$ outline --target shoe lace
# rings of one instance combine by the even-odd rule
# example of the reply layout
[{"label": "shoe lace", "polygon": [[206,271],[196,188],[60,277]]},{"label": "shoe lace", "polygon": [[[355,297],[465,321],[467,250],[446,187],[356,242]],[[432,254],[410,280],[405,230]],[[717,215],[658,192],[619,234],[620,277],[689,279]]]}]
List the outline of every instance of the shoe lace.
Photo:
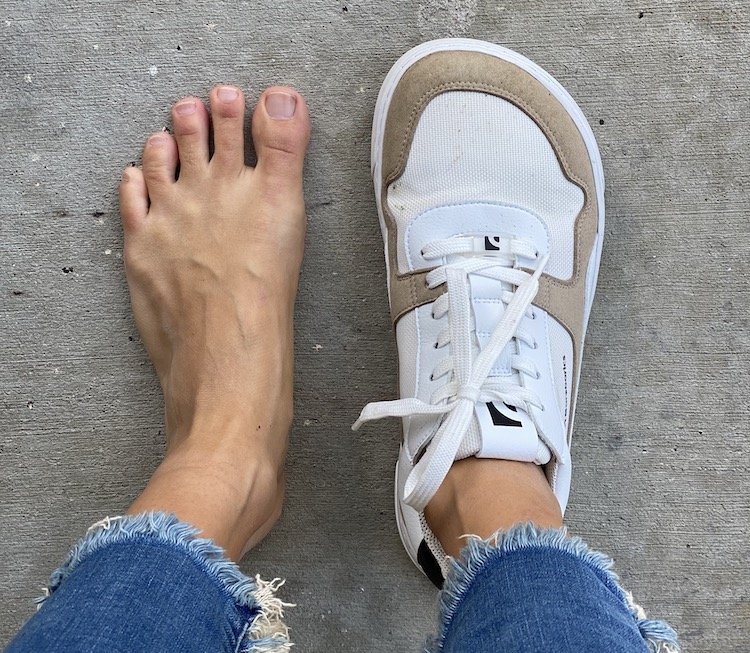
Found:
[{"label": "shoe lace", "polygon": [[[449,262],[435,268],[426,275],[426,282],[430,289],[445,285],[446,291],[433,303],[433,317],[438,319],[448,314],[448,325],[438,336],[435,346],[439,348],[451,343],[451,354],[440,362],[433,372],[432,379],[451,373],[450,379],[432,394],[429,404],[415,397],[368,403],[352,427],[356,431],[363,423],[387,417],[441,416],[443,422],[421,449],[422,455],[406,480],[403,500],[418,511],[422,511],[443,482],[471,426],[476,402],[500,401],[528,412],[531,405],[545,410],[538,395],[520,385],[520,374],[540,376],[532,361],[516,354],[511,355],[511,366],[518,374],[500,380],[489,377],[496,361],[510,341],[515,338],[531,346],[537,346],[532,336],[519,327],[524,316],[535,317],[531,304],[538,291],[540,277],[548,260],[548,255],[541,257],[532,245],[524,240],[492,237],[493,252],[484,251],[484,237],[460,236],[429,243],[421,253],[426,260],[449,258]],[[501,297],[505,310],[484,348],[479,351],[474,347],[475,327],[473,323],[469,275],[488,277],[516,290],[504,290]],[[532,274],[518,267],[519,257],[538,261]]]}]

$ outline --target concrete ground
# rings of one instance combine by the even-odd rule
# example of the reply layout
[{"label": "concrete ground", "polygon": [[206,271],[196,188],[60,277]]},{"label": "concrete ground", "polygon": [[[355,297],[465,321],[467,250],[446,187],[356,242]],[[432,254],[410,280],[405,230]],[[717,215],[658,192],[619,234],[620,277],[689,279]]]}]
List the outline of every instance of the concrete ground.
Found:
[{"label": "concrete ground", "polygon": [[299,604],[288,616],[299,651],[416,651],[431,628],[435,591],[408,561],[395,530],[391,476],[400,432],[395,420],[352,434],[348,428],[365,402],[395,396],[396,358],[388,316],[381,244],[368,168],[370,119],[380,82],[399,54],[421,41],[450,34],[488,39],[518,50],[554,73],[581,104],[599,140],[607,176],[608,222],[598,297],[592,313],[573,452],[577,467],[568,519],[572,529],[615,557],[626,585],[651,614],[671,620],[689,651],[746,652],[750,646],[750,583],[747,577],[750,476],[748,287],[750,144],[748,91],[750,4],[745,0],[514,2],[467,0],[377,2],[261,0],[251,3],[200,0],[160,3],[0,1],[1,120],[0,249],[0,382],[3,431],[0,437],[0,643],[5,643],[33,610],[30,602],[73,541],[96,519],[121,512],[143,486],[163,450],[161,403],[157,384],[129,313],[115,188],[123,165],[137,160],[145,135],[166,125],[169,105],[183,94],[205,95],[214,82],[238,82],[255,98],[266,84],[292,83],[309,99],[315,131],[306,174],[309,232],[297,314],[296,420],[292,435],[287,511],[274,533],[242,562],[245,571],[289,578],[282,596]]}]

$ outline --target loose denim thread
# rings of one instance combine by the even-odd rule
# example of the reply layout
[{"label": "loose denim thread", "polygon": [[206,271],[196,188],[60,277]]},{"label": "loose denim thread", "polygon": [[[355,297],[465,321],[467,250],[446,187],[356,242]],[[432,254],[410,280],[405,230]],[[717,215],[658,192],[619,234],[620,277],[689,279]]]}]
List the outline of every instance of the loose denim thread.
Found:
[{"label": "loose denim thread", "polygon": [[528,523],[515,526],[506,531],[499,530],[485,540],[476,536],[465,536],[470,539],[458,559],[449,559],[450,570],[440,596],[440,618],[441,632],[426,645],[425,653],[440,653],[443,649],[448,626],[454,617],[470,586],[493,555],[497,556],[524,549],[552,548],[568,553],[580,559],[594,569],[610,590],[623,601],[636,621],[641,635],[652,653],[681,653],[676,633],[665,621],[648,619],[643,609],[633,599],[632,595],[622,589],[618,575],[613,571],[614,561],[603,553],[591,550],[580,537],[568,537],[566,528],[556,529],[543,529]]},{"label": "loose denim thread", "polygon": [[257,588],[255,594],[256,601],[260,607],[260,611],[248,626],[246,637],[241,638],[238,653],[286,653],[291,650],[293,643],[289,641],[289,629],[283,621],[284,607],[296,607],[295,604],[284,602],[274,595],[286,580],[277,578],[270,581],[265,581],[256,574],[255,581]]},{"label": "loose denim thread", "polygon": [[289,640],[289,630],[283,621],[284,608],[294,606],[282,601],[275,594],[285,581],[278,578],[266,582],[256,575],[254,580],[244,575],[235,563],[226,559],[224,551],[209,539],[196,537],[199,532],[195,527],[179,521],[175,515],[158,512],[148,512],[133,516],[107,517],[91,526],[84,537],[72,548],[65,563],[52,573],[48,587],[43,589],[44,595],[36,599],[37,609],[41,608],[47,598],[57,590],[65,579],[89,556],[111,544],[127,542],[144,537],[151,537],[180,549],[190,556],[199,566],[222,586],[236,605],[247,608],[256,612],[245,628],[237,647],[237,653],[288,653],[293,645]]}]

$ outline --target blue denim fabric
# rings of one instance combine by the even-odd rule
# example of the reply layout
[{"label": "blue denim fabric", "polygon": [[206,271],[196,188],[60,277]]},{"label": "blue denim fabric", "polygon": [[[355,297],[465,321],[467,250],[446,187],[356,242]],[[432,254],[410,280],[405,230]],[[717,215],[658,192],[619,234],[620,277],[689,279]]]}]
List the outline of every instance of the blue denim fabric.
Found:
[{"label": "blue denim fabric", "polygon": [[197,529],[178,521],[173,515],[146,513],[141,515],[107,520],[92,527],[71,552],[67,562],[52,575],[47,597],[40,599],[40,610],[26,624],[7,648],[6,653],[100,653],[180,652],[274,653],[290,650],[286,629],[281,621],[284,605],[272,595],[280,582],[265,583],[257,577],[253,580],[243,575],[235,564],[225,559],[221,549],[208,540],[196,537]]},{"label": "blue denim fabric", "polygon": [[460,560],[454,561],[441,595],[441,631],[426,650],[432,653],[498,652],[509,653],[537,653],[545,650],[563,653],[670,653],[679,651],[676,633],[664,622],[646,619],[644,613],[620,587],[618,578],[612,570],[612,560],[601,553],[591,551],[581,539],[568,537],[565,529],[538,529],[531,525],[520,525],[487,541],[474,538],[463,551]]},{"label": "blue denim fabric", "polygon": [[[281,653],[289,650],[288,633],[282,621],[283,605],[274,595],[280,581],[266,582],[244,576],[210,541],[197,538],[195,529],[170,515],[150,513],[105,521],[93,527],[72,551],[66,563],[54,573],[38,613],[28,621],[5,653],[134,653],[147,652],[170,653]],[[519,526],[489,541],[472,540],[452,569],[441,596],[441,631],[426,650],[443,653],[521,653],[547,651],[563,653],[633,653],[678,651],[675,632],[662,622],[646,620],[619,585],[608,558],[589,550],[580,539],[566,537],[564,530],[538,530],[531,526]]]}]

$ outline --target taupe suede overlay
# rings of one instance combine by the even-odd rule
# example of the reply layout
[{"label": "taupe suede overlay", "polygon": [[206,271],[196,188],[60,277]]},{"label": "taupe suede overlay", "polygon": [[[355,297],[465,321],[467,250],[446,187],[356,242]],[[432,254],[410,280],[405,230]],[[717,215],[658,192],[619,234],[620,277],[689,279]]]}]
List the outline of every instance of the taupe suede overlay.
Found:
[{"label": "taupe suede overlay", "polygon": [[[569,280],[564,281],[542,274],[535,304],[556,318],[569,331],[574,343],[574,384],[577,376],[583,333],[586,271],[597,233],[598,209],[593,170],[584,140],[570,115],[542,84],[525,71],[511,63],[483,53],[451,51],[431,54],[416,62],[403,76],[393,94],[386,121],[382,158],[382,206],[388,230],[391,311],[394,325],[401,316],[420,305],[434,301],[443,291],[427,289],[424,279],[426,272],[398,274],[396,223],[388,208],[387,195],[389,186],[403,174],[418,120],[427,104],[436,96],[447,91],[478,91],[495,95],[515,104],[537,123],[554,149],[566,177],[584,191],[584,204],[575,222],[573,274]],[[575,384],[572,395],[576,396]]]}]

